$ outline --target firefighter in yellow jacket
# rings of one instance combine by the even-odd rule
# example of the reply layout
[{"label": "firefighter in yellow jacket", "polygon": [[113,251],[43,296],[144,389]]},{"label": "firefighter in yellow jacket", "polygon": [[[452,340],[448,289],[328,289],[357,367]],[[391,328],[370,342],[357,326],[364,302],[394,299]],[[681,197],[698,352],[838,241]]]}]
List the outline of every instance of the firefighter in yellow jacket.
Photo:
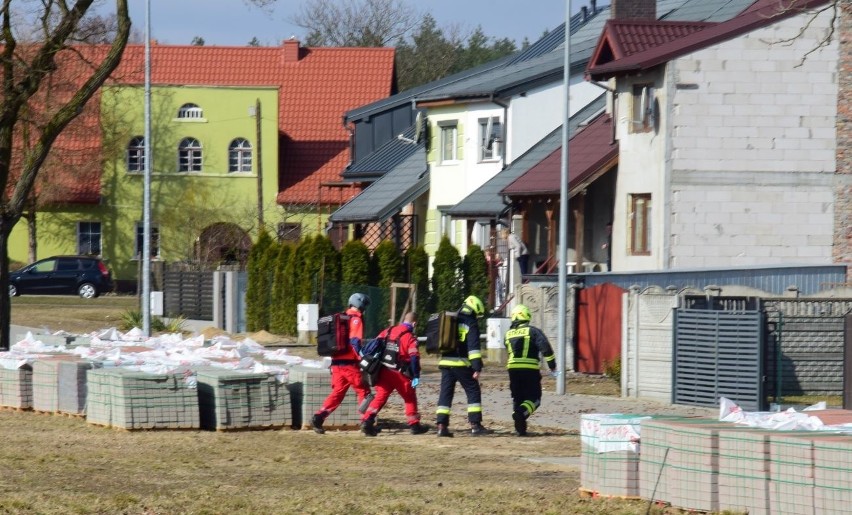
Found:
[{"label": "firefighter in yellow jacket", "polygon": [[482,426],[481,390],[478,380],[483,367],[478,322],[478,318],[485,315],[484,303],[477,297],[472,295],[466,298],[458,314],[458,335],[455,350],[440,354],[439,367],[441,374],[441,384],[436,415],[437,437],[452,437],[453,433],[449,431],[450,414],[456,383],[460,383],[467,397],[467,412],[471,435],[476,436],[487,434],[491,432]]},{"label": "firefighter in yellow jacket", "polygon": [[507,366],[510,382],[510,390],[513,401],[513,417],[515,430],[518,436],[527,436],[527,420],[540,405],[542,394],[540,364],[540,354],[549,367],[551,374],[555,376],[556,360],[552,347],[541,330],[530,325],[531,313],[525,305],[519,304],[511,312],[511,325],[505,336],[504,341],[507,351]]}]

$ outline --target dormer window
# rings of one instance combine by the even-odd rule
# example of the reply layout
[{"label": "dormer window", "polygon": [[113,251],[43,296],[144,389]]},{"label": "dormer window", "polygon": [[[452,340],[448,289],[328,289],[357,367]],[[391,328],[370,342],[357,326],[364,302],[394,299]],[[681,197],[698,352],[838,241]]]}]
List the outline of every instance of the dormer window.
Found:
[{"label": "dormer window", "polygon": [[178,112],[177,119],[203,119],[203,112],[202,108],[195,104],[191,103],[188,103],[181,106]]}]

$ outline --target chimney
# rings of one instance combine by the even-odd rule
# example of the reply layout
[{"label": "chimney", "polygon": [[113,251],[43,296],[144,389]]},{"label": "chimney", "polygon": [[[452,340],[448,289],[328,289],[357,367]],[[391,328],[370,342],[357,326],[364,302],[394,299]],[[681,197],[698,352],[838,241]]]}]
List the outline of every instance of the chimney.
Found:
[{"label": "chimney", "polygon": [[291,36],[291,38],[283,42],[282,62],[286,63],[295,62],[299,61],[300,57],[300,45],[299,41],[294,37],[296,36]]},{"label": "chimney", "polygon": [[591,0],[590,4],[591,6],[591,12],[592,14],[596,14],[598,12],[597,5],[597,1],[595,0]]},{"label": "chimney", "polygon": [[611,5],[611,18],[619,20],[646,20],[653,21],[657,19],[656,12],[656,0],[612,0]]}]

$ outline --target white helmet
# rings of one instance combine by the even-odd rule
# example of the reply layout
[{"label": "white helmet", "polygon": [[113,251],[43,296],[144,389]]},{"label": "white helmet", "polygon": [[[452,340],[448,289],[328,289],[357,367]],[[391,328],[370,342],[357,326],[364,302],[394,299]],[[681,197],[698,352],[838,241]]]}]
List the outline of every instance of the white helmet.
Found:
[{"label": "white helmet", "polygon": [[366,294],[360,293],[353,293],[349,298],[348,302],[350,307],[353,307],[361,311],[365,311],[370,304],[370,298]]}]

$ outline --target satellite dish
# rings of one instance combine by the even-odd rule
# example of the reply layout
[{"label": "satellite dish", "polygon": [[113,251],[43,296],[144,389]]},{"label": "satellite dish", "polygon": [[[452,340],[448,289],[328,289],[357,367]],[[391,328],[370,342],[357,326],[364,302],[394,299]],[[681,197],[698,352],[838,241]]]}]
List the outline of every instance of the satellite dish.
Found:
[{"label": "satellite dish", "polygon": [[416,116],[415,123],[414,141],[418,143],[420,142],[423,131],[424,120],[423,119],[423,111],[418,111]]},{"label": "satellite dish", "polygon": [[493,118],[489,117],[487,120],[486,127],[484,133],[484,143],[483,148],[487,150],[491,150],[495,138],[494,138],[492,134],[493,128]]}]

